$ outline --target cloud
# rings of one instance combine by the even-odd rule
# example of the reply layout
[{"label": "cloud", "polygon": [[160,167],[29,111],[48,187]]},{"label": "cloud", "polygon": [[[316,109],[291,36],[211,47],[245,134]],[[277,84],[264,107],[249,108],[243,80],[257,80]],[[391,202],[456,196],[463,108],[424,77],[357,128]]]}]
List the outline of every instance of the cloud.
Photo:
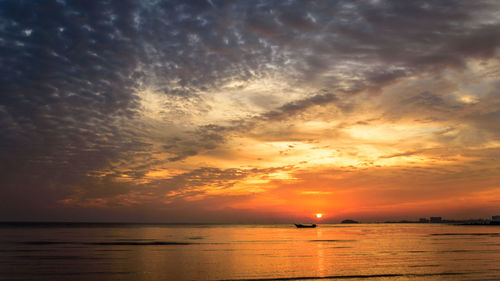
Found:
[{"label": "cloud", "polygon": [[271,111],[264,114],[261,116],[266,120],[279,121],[279,120],[288,118],[304,111],[314,106],[320,106],[337,101],[337,97],[333,94],[329,93],[325,93],[323,94],[317,94],[307,98],[284,104],[276,110]]},{"label": "cloud", "polygon": [[[358,126],[380,126],[384,122],[401,126],[414,126],[428,146],[495,146],[498,141],[498,80],[497,76],[500,21],[496,14],[498,3],[491,1],[411,1],[351,2],[347,1],[271,2],[254,3],[217,1],[124,1],[1,1],[0,6],[0,152],[0,175],[6,184],[2,194],[5,214],[23,207],[46,208],[63,199],[84,200],[123,198],[148,201],[150,197],[140,191],[148,185],[159,186],[160,181],[146,179],[151,170],[185,171],[163,183],[175,189],[195,192],[204,184],[236,182],[252,174],[244,166],[255,165],[261,174],[272,173],[254,163],[217,162],[215,155],[240,155],[236,143],[253,140],[271,148],[279,142],[295,141],[348,151],[331,151],[308,161],[310,165],[359,150],[360,136],[369,130],[349,130]],[[413,156],[426,145],[411,149],[399,143],[398,149],[379,151],[369,158],[391,161],[400,156]],[[370,153],[357,151],[357,156]]]},{"label": "cloud", "polygon": [[385,156],[380,157],[382,158],[389,158],[400,157],[411,156],[422,153],[424,151],[422,150],[417,150],[415,151],[411,151],[399,153],[389,155]]}]

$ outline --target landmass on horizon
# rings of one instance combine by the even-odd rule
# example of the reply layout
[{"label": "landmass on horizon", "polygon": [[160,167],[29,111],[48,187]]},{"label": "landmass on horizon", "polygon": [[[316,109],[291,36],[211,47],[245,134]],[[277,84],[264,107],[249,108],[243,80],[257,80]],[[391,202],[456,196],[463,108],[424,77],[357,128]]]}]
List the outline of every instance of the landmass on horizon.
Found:
[{"label": "landmass on horizon", "polygon": [[[0,222],[0,226],[45,226],[49,225],[60,226],[69,226],[67,227],[76,226],[102,226],[106,225],[111,226],[138,225],[201,225],[222,224],[220,223],[200,222],[178,222],[174,223],[160,222],[93,222],[83,221],[79,222],[65,221],[5,221]],[[421,218],[418,220],[402,220],[386,221],[382,222],[378,221],[372,222],[361,222],[351,219],[347,219],[337,222],[332,222],[330,221],[325,223],[317,222],[311,225],[324,224],[347,224],[370,223],[437,223],[450,224],[473,225],[500,225],[500,216],[492,216],[492,219],[466,219],[456,220],[442,219],[441,217]],[[223,224],[246,224],[244,223],[222,223]],[[262,225],[262,223],[253,223],[256,225]],[[277,223],[279,224],[294,224],[292,223]],[[276,223],[266,223],[272,225]]]}]

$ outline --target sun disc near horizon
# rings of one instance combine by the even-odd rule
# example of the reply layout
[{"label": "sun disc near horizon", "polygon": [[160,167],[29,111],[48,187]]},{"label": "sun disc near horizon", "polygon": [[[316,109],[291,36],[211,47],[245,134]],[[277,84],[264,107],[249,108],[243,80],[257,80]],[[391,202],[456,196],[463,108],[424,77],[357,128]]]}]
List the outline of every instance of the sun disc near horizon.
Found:
[{"label": "sun disc near horizon", "polygon": [[317,218],[319,219],[323,217],[323,214],[321,213],[317,213],[316,215],[316,219]]}]

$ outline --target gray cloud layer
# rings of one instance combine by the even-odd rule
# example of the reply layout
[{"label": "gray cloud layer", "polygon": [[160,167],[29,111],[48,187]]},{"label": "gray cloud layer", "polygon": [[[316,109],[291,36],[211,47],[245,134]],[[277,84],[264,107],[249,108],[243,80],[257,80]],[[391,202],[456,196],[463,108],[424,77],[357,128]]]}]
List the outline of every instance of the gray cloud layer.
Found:
[{"label": "gray cloud layer", "polygon": [[[463,69],[470,58],[484,59],[495,57],[500,43],[500,24],[495,14],[499,7],[495,1],[191,1],[0,1],[0,176],[3,182],[0,211],[30,216],[32,209],[48,206],[77,192],[97,197],[113,196],[130,192],[134,186],[114,183],[112,173],[107,180],[88,176],[95,170],[106,170],[114,163],[150,153],[151,146],[131,123],[141,113],[136,90],[146,85],[155,87],[164,95],[195,99],[208,90],[217,90],[223,83],[233,80],[266,77],[277,71],[285,73],[293,85],[307,84],[318,90],[318,94],[284,104],[256,118],[237,121],[243,124],[277,121],[293,117],[311,107],[334,103],[362,91],[376,93],[383,87],[406,77],[448,68]],[[215,124],[201,126],[194,132],[166,139],[162,149],[172,155],[168,161],[181,161],[204,150],[210,150],[224,143],[229,128]],[[456,111],[461,108],[451,107],[438,95],[427,92],[401,99],[401,107]],[[498,133],[499,108],[480,114],[470,113],[466,117],[480,127]]]}]

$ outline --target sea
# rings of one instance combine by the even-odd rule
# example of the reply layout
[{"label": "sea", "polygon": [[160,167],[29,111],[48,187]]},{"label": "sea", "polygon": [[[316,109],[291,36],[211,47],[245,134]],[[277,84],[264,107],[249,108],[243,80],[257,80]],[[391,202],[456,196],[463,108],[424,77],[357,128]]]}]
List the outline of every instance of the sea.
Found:
[{"label": "sea", "polygon": [[293,224],[271,225],[150,224],[39,223],[1,223],[0,228],[0,280],[143,280],[147,281],[170,280],[370,280],[500,280],[500,226],[432,224],[321,224],[316,228],[297,229]]}]

